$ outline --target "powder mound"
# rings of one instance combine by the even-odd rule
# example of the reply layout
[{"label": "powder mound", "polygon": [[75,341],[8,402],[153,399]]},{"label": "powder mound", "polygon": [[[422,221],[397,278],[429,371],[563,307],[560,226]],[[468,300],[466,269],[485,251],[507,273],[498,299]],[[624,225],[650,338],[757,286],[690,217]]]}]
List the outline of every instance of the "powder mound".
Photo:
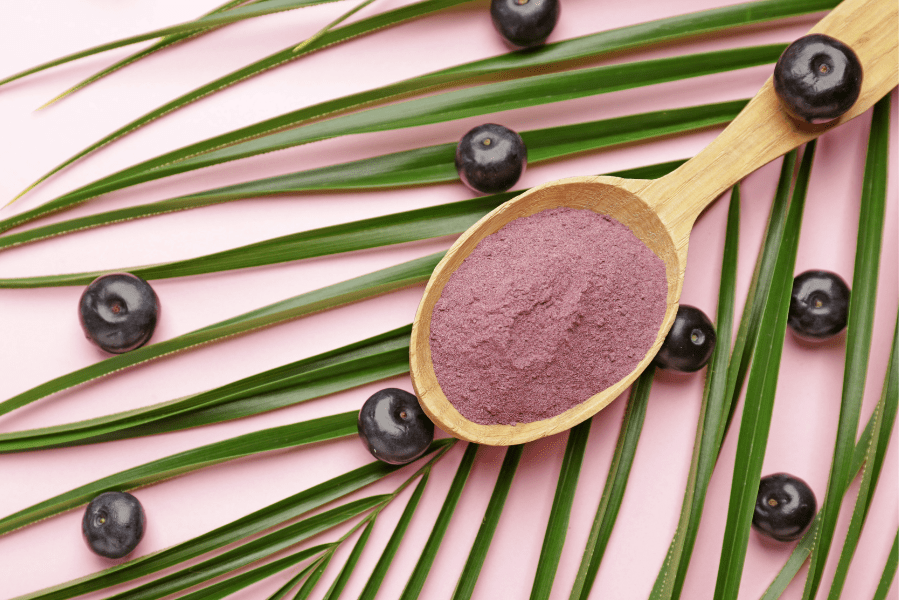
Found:
[{"label": "powder mound", "polygon": [[619,221],[586,209],[556,208],[515,220],[480,242],[446,284],[431,316],[430,346],[437,380],[449,401],[468,420],[485,425],[527,423],[553,417],[577,405],[623,378],[634,369],[654,342],[666,310],[667,285],[664,262]]}]

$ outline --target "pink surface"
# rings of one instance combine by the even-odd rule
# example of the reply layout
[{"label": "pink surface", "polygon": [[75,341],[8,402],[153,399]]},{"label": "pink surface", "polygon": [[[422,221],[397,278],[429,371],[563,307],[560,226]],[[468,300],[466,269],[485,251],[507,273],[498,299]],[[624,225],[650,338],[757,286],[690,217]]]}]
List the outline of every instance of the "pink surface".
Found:
[{"label": "pink surface", "polygon": [[[237,24],[151,57],[41,112],[33,110],[66,88],[129,53],[128,48],[76,63],[0,88],[0,200],[10,199],[48,169],[118,126],[201,84],[306,38],[350,6],[336,2]],[[25,211],[85,183],[164,151],[316,102],[507,51],[490,24],[483,1],[313,54],[170,115],[49,180],[0,215]],[[116,226],[3,252],[0,278],[126,267],[192,257],[302,230],[471,197],[463,185],[451,184],[367,193],[309,194],[242,201]],[[153,363],[45,399],[0,418],[0,432],[47,426],[170,400],[347,344],[410,322],[424,287],[418,286]],[[461,133],[486,120],[523,130],[752,96],[772,70],[764,67],[423,127],[331,140],[179,176],[108,195],[52,220],[156,200],[220,185],[458,139]],[[591,597],[627,600],[646,598],[677,524],[702,392],[702,376],[659,375],[654,385],[642,436],[623,505]],[[369,461],[357,439],[347,439],[221,465],[136,491],[148,512],[149,530],[137,553],[144,554],[178,543]],[[178,433],[78,448],[0,456],[0,515],[4,516],[94,479],[161,457],[251,431],[352,410],[382,387],[412,388],[404,376],[264,415]],[[260,306],[446,248],[452,240],[441,239],[269,267],[153,282],[165,309],[153,341],[165,340]],[[218,5],[215,0],[29,1],[7,7],[0,22],[0,76],[103,42],[194,18]],[[813,349],[787,338],[763,473],[787,471],[804,477],[821,501],[825,494],[841,393],[844,339]],[[75,310],[79,287],[0,291],[0,398],[6,398],[104,358],[80,333]],[[824,267],[851,279],[869,114],[820,139],[795,270]],[[521,598],[529,594],[566,441],[565,434],[528,444],[474,597]],[[87,551],[79,537],[80,511],[73,511],[0,538],[0,597],[8,598],[102,569],[107,563]],[[568,598],[612,454],[625,402],[620,398],[595,419],[552,598]],[[502,448],[482,448],[421,597],[449,598],[482,517],[503,457]],[[895,430],[877,493],[846,585],[844,598],[871,598],[898,525],[898,456]],[[719,132],[714,129],[530,166],[520,183],[526,187],[565,176],[601,173],[694,155]],[[714,473],[683,599],[712,598],[728,500],[738,428],[733,427]],[[867,419],[879,396],[897,311],[898,193],[895,169],[890,180],[876,323],[862,419]],[[730,3],[722,0],[607,2],[566,0],[553,40]],[[714,313],[727,204],[720,200],[700,217],[692,234],[683,301]],[[461,444],[437,468],[379,597],[396,598],[404,585],[430,530],[462,453]],[[779,170],[776,161],[748,177],[743,185],[738,298],[743,302]],[[762,43],[787,42],[803,34],[817,19],[813,17],[614,56],[611,62]],[[740,598],[758,598],[791,551],[751,535]],[[358,595],[410,491],[385,511],[344,597]],[[245,590],[234,598],[266,598],[294,572],[288,571]],[[844,510],[820,597],[824,598],[850,515]],[[405,4],[400,0],[380,0],[357,15],[366,16]],[[891,161],[896,166],[898,100],[894,94]],[[321,596],[343,561],[335,560],[315,596]],[[400,479],[392,478],[372,490],[391,492]],[[802,577],[783,597],[801,598]]]}]

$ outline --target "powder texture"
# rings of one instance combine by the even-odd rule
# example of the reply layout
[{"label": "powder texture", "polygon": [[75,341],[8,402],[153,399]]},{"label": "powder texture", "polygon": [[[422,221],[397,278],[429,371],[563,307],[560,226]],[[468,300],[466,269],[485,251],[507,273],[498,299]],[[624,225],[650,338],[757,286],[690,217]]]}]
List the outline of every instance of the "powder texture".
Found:
[{"label": "powder texture", "polygon": [[480,242],[446,284],[433,311],[430,334],[432,358],[438,382],[451,404],[468,420],[485,425],[527,423],[554,417],[619,381],[634,369],[654,342],[665,313],[667,289],[664,263],[625,226],[613,218],[584,209],[556,208],[514,220]]}]

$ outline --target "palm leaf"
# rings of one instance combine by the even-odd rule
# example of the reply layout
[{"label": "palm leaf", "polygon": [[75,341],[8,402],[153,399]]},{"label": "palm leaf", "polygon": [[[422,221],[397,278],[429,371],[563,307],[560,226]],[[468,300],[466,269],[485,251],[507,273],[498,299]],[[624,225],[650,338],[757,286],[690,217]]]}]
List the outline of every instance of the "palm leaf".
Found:
[{"label": "palm leaf", "polygon": [[740,209],[740,186],[734,186],[730,200],[722,262],[716,325],[717,337],[716,346],[709,362],[692,458],[678,525],[665,560],[654,583],[650,598],[655,600],[679,597],[696,538],[706,494],[714,465],[720,451],[719,438],[720,424],[727,418],[730,398],[726,395],[729,358],[733,326],[738,252]]},{"label": "palm leaf", "polygon": [[[298,178],[289,182],[272,180],[273,188],[258,189],[256,195],[310,191],[314,190],[369,189],[419,183],[434,183],[446,176],[443,167],[425,147],[419,151],[402,152],[293,174]],[[251,196],[250,190],[235,191],[229,187],[203,193],[184,196],[68,220],[15,233],[0,236],[0,250],[92,228],[165,213],[201,207]],[[612,176],[652,179],[663,176],[683,164],[684,159],[610,173]],[[475,199],[489,205],[498,205],[525,190],[517,190]]]},{"label": "palm leaf", "polygon": [[849,473],[851,456],[858,428],[872,335],[882,236],[885,215],[888,161],[890,95],[877,102],[874,110],[864,173],[851,299],[848,317],[845,367],[840,414],[828,487],[822,505],[822,522],[817,543],[813,549],[803,600],[815,597],[831,545],[844,491],[841,485]]},{"label": "palm leaf", "polygon": [[198,394],[133,410],[67,424],[16,432],[0,433],[0,453],[63,447],[156,434],[249,416],[295,404],[408,372],[409,368],[408,354],[411,324],[380,335],[280,367]]},{"label": "palm leaf", "polygon": [[505,457],[500,469],[496,483],[477,534],[452,596],[452,600],[468,600],[472,594],[495,532],[513,481],[524,448],[521,444],[507,447]]},{"label": "palm leaf", "polygon": [[718,343],[708,370],[694,450],[679,523],[665,561],[659,572],[652,591],[652,598],[679,598],[682,589],[699,528],[707,488],[724,439],[725,433],[734,411],[758,336],[762,313],[771,287],[775,264],[784,231],[792,181],[796,164],[796,152],[791,152],[784,157],[776,191],[762,244],[759,252],[733,350],[728,358],[733,319],[734,289],[736,250],[738,227],[739,196],[733,195],[730,205],[717,318]]},{"label": "palm leaf", "polygon": [[374,0],[364,0],[344,13],[314,34],[293,48],[292,51],[295,53],[299,52],[315,42],[348,18],[360,10],[371,4]]},{"label": "palm leaf", "polygon": [[796,545],[785,564],[759,600],[777,600],[782,594],[806,561],[814,546],[821,522],[821,511],[815,517],[806,533]]},{"label": "palm leaf", "polygon": [[360,595],[360,600],[374,598],[378,591],[384,579],[418,506],[427,484],[429,473],[425,473],[410,498],[396,525],[394,530]]},{"label": "palm leaf", "polygon": [[[277,526],[382,479],[404,467],[375,461],[289,497],[200,536],[161,551],[134,559],[106,570],[68,583],[43,590],[15,599],[20,600],[63,600],[123,583],[178,565],[190,559],[260,533]],[[444,439],[434,442],[427,452],[432,455],[423,469],[441,458],[456,441]],[[421,469],[410,480],[420,475]]]},{"label": "palm leaf", "polygon": [[633,385],[626,407],[606,482],[570,596],[570,600],[586,599],[591,590],[619,511],[642,429],[651,387],[656,368],[652,364],[641,375]]},{"label": "palm leaf", "polygon": [[561,555],[567,532],[571,510],[580,473],[592,421],[588,419],[569,430],[567,445],[563,458],[556,490],[540,554],[530,597],[533,600],[544,598],[549,598]]},{"label": "palm leaf", "polygon": [[[269,533],[209,559],[110,597],[109,600],[155,600],[228,573],[307,540],[314,536],[352,519],[384,502],[390,496],[378,495],[355,500]],[[312,555],[326,550],[331,544],[323,544],[307,551]]]},{"label": "palm leaf", "polygon": [[898,550],[898,545],[900,545],[900,531],[899,529],[892,547],[889,553],[881,579],[872,600],[886,600],[892,582],[896,573],[898,564],[898,554],[900,554]]},{"label": "palm leaf", "polygon": [[320,49],[413,19],[421,17],[472,0],[424,0],[420,2],[399,8],[323,33],[316,39],[307,43],[301,52],[295,52],[293,47],[286,48],[191,91],[126,124],[64,161],[42,176],[16,197],[20,197],[43,181],[71,164],[135,130],[177,109],[259,74]]},{"label": "palm leaf", "polygon": [[834,600],[839,598],[843,589],[852,559],[859,541],[860,537],[877,484],[897,410],[899,390],[897,361],[898,357],[898,335],[895,327],[894,341],[890,358],[882,396],[875,410],[875,423],[874,434],[869,443],[866,455],[866,467],[863,474],[856,502],[829,593],[828,600]]},{"label": "palm leaf", "polygon": [[85,503],[100,493],[113,490],[126,491],[154,483],[199,469],[254,454],[349,436],[356,435],[357,412],[348,412],[303,422],[265,429],[178,453],[96,480],[0,519],[0,535],[4,534],[39,520],[65,511]]},{"label": "palm leaf", "polygon": [[246,19],[308,6],[333,2],[338,0],[267,0],[222,12],[214,11],[196,20],[169,27],[158,29],[93,47],[52,60],[0,79],[0,86],[32,74],[85,57],[144,41],[174,35],[196,32],[225,25]]},{"label": "palm leaf", "polygon": [[[334,582],[324,597],[324,600],[332,600],[338,598],[341,594],[354,570],[371,534],[374,524],[374,520],[369,519],[367,523],[349,556]],[[422,476],[422,480],[427,479],[427,474]]]},{"label": "palm leaf", "polygon": [[702,53],[693,55],[582,69],[534,76],[512,81],[502,81],[400,102],[294,127],[297,122],[317,115],[314,107],[278,117],[196,143],[143,162],[86,185],[35,208],[0,221],[0,231],[5,231],[45,214],[78,205],[94,197],[141,183],[209,166],[322,140],[359,133],[368,133],[435,123],[501,111],[534,106],[749,67],[775,61],[784,48],[783,43]]},{"label": "palm leaf", "polygon": [[[143,205],[105,212],[7,235],[0,237],[0,250],[64,234],[149,216],[247,198],[309,191],[362,189],[429,184],[459,180],[454,164],[455,144],[442,144],[237,184]],[[528,148],[530,165],[582,152],[691,131],[727,123],[746,105],[745,100],[727,102],[655,112],[524,132],[520,133]],[[653,178],[668,173],[670,169],[660,165],[658,169],[635,175]],[[480,198],[485,204],[493,198],[506,200],[515,193]],[[618,177],[631,174],[612,173]]]},{"label": "palm leaf", "polygon": [[[117,267],[113,271],[125,271],[149,280],[195,275],[234,269],[247,268],[461,233],[490,211],[516,193],[505,193],[378,217],[287,235],[200,257],[149,266]],[[534,140],[536,162],[600,147],[688,131],[726,122],[734,117],[747,102],[742,100],[719,105],[694,107],[580,124],[525,133],[523,137],[529,145]],[[416,158],[412,176],[420,180],[404,181],[405,185],[423,183],[420,178],[438,172],[444,181],[459,179],[453,161],[455,145],[449,144],[402,153],[405,159],[423,154],[434,156],[433,150],[440,149],[441,162],[426,166]],[[0,279],[0,288],[24,288],[69,285],[87,285],[105,271],[21,278]],[[220,199],[296,191],[296,177],[288,176],[290,188],[283,187],[286,178],[281,177],[236,187],[241,189],[208,194]],[[328,168],[330,178],[346,178],[343,185],[347,185],[357,173],[371,180],[373,174],[369,169],[373,162],[381,162],[380,158],[346,166],[346,174],[339,165]],[[33,230],[0,238],[0,244],[18,245],[25,237],[33,239],[47,234]],[[50,226],[58,233],[62,227],[81,227],[86,219],[98,223],[93,216],[73,224]],[[96,217],[108,223],[121,217],[121,210],[115,214]],[[396,170],[392,170],[392,178],[396,184]]]},{"label": "palm leaf", "polygon": [[[191,38],[199,36],[219,28],[220,27],[210,27],[210,28],[178,33],[165,36],[151,46],[123,59],[85,79],[55,97],[43,105],[41,109],[45,108],[75,92],[123,68],[167,47],[171,46]],[[203,16],[209,16],[229,10],[244,4],[245,0],[232,0]],[[254,0],[248,4],[260,2],[265,0]]]},{"label": "palm leaf", "polygon": [[[334,137],[420,126],[502,111],[535,106],[745,68],[774,62],[785,48],[785,44],[773,44],[574,70],[485,84],[467,89],[450,91],[366,110],[308,124],[285,131],[269,132],[268,122],[253,125],[200,142],[133,166],[85,187],[92,195],[171,175]],[[294,124],[283,121],[278,129]]]},{"label": "palm leaf", "polygon": [[315,564],[310,564],[302,569],[278,590],[270,596],[267,600],[283,600],[291,591],[294,588],[309,575]]},{"label": "palm leaf", "polygon": [[142,347],[124,354],[117,355],[41,384],[0,403],[0,414],[4,414],[49,395],[113,373],[128,367],[229,337],[246,333],[313,313],[413,285],[427,280],[443,253],[439,253],[417,259],[290,298],[165,341]]},{"label": "palm leaf", "polygon": [[778,252],[784,232],[793,178],[796,169],[797,151],[792,151],[784,156],[776,191],[766,229],[746,298],[728,369],[726,396],[729,407],[728,418],[720,424],[719,436],[716,445],[720,447],[733,417],[756,344],[759,337],[760,325],[768,293],[771,288]]},{"label": "palm leaf", "polygon": [[420,483],[417,489],[423,488],[433,463],[440,459],[455,442],[448,442],[414,474],[383,502],[372,511],[359,523],[338,540],[332,544],[318,560],[301,571],[268,599],[277,600],[285,597],[300,581],[304,580],[303,584],[294,597],[295,600],[308,597],[314,587],[323,574],[338,547],[353,535],[357,529],[364,528],[344,566],[326,594],[325,599],[339,596],[359,558],[370,536],[376,519],[381,510],[416,478],[420,478]]},{"label": "palm leaf", "polygon": [[[837,0],[799,0],[789,3],[778,0],[764,0],[714,9],[621,28],[547,45],[536,52],[515,52],[458,66],[325,103],[286,115],[271,122],[271,131],[286,127],[281,121],[287,120],[295,125],[314,118],[397,97],[427,90],[439,85],[459,84],[471,79],[497,73],[509,74],[528,68],[538,68],[606,54],[714,32],[729,28],[830,9],[837,4]],[[62,163],[38,179],[29,189],[70,164],[130,132],[174,110],[205,96],[297,57],[291,47],[190,92],[127,124]],[[304,49],[308,51],[341,41],[460,3],[467,0],[431,0],[405,7],[329,32]],[[42,215],[42,210],[25,217],[29,221]],[[19,221],[0,230],[11,228],[26,221]]]},{"label": "palm leaf", "polygon": [[803,207],[816,143],[812,142],[806,146],[786,222],[784,235],[779,250],[772,282],[762,316],[758,340],[754,349],[741,423],[725,531],[714,598],[720,600],[737,597],[743,567],[753,510],[757,496],[766,443],[768,436],[784,338]]},{"label": "palm leaf", "polygon": [[[881,397],[854,449],[851,460],[851,467],[847,478],[843,483],[844,493],[849,488],[856,474],[866,465],[863,477],[871,480],[877,478],[886,455],[892,427],[896,417],[898,397],[898,333],[896,328]],[[809,529],[794,549],[789,558],[760,600],[777,600],[797,574],[811,552],[818,537],[821,524],[822,510],[820,509]],[[851,521],[858,518],[864,519],[868,509],[868,502],[855,508]],[[867,500],[871,500],[870,493]]]},{"label": "palm leaf", "polygon": [[[202,588],[181,596],[181,600],[220,600],[249,586],[321,553],[326,553],[332,548],[334,544],[324,544],[303,550],[229,578],[207,587]],[[320,563],[321,558],[301,570],[301,575],[306,576]]]},{"label": "palm leaf", "polygon": [[307,599],[318,582],[332,559],[335,546],[332,546],[328,552],[314,564],[310,566],[311,571],[296,595],[294,596],[294,600],[303,600]]},{"label": "palm leaf", "polygon": [[413,600],[419,596],[447,529],[454,513],[455,509],[473,465],[478,445],[469,443],[464,453],[451,484],[446,497],[427,541],[401,595],[399,600]]}]

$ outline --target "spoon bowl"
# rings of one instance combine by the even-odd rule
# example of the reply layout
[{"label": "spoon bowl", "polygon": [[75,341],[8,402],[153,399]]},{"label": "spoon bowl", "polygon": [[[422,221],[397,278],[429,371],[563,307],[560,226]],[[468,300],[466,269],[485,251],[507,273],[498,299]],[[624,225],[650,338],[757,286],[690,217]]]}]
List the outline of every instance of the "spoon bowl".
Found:
[{"label": "spoon bowl", "polygon": [[[799,122],[783,111],[770,79],[739,115],[707,148],[670,174],[656,180],[637,180],[604,176],[568,178],[545,183],[511,199],[478,221],[457,239],[432,274],[414,319],[410,348],[411,379],[423,409],[435,424],[452,436],[472,442],[491,445],[515,445],[561,432],[589,418],[619,396],[653,360],[674,320],[684,280],[689,235],[695,221],[704,208],[743,177],[794,148],[863,113],[898,84],[897,4],[895,0],[845,0],[810,31],[835,37],[854,49],[864,69],[861,95],[848,112],[833,121],[817,126]],[[586,209],[609,216],[628,227],[665,265],[667,285],[667,306],[654,343],[631,373],[577,405],[551,418],[527,423],[486,425],[467,420],[449,401],[439,385],[432,361],[430,342],[432,312],[448,280],[482,240],[514,220],[559,207]]]}]

